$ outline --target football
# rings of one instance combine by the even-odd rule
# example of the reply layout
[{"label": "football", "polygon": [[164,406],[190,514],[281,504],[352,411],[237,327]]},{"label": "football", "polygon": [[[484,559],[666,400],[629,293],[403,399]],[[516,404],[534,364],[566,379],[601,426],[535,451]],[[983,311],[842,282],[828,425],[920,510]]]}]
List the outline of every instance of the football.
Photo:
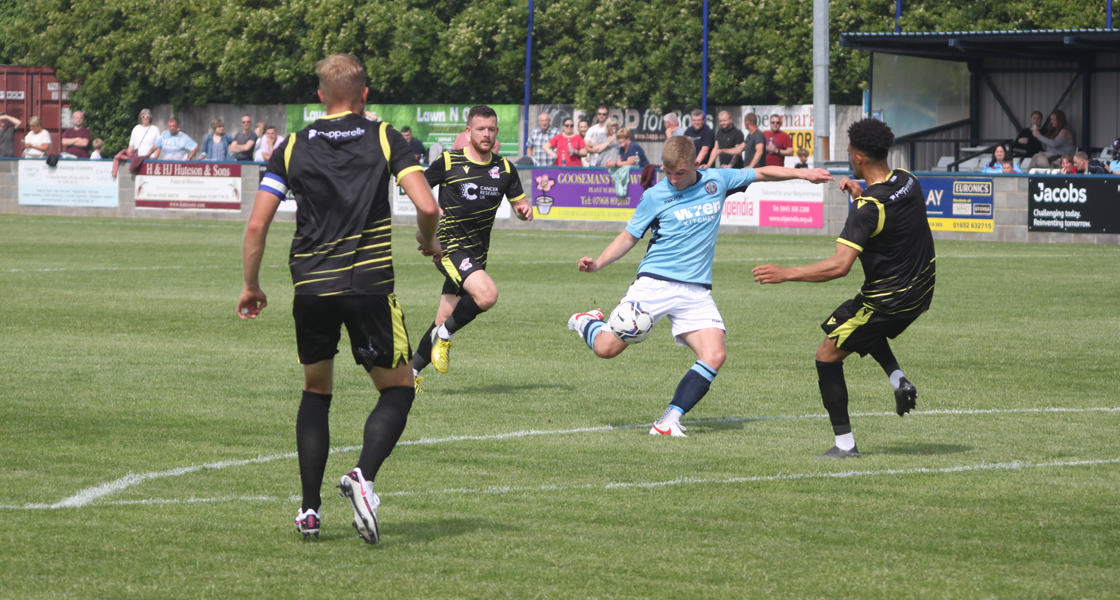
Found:
[{"label": "football", "polygon": [[647,339],[653,327],[653,319],[651,314],[642,308],[638,301],[623,301],[611,313],[608,322],[611,330],[614,335],[627,344],[635,344]]}]

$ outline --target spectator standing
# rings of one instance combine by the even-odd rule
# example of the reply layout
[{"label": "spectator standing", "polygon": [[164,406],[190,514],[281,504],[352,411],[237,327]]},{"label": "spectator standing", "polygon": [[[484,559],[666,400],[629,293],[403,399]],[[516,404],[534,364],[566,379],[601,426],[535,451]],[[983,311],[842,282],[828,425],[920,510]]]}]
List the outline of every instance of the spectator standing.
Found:
[{"label": "spectator standing", "polygon": [[234,141],[230,146],[229,151],[233,153],[237,161],[253,161],[253,150],[259,137],[252,130],[252,118],[248,115],[244,115],[241,120],[242,131],[234,136]]},{"label": "spectator standing", "polygon": [[1120,139],[1116,139],[1112,144],[1113,154],[1113,161],[1111,161],[1108,167],[1109,171],[1114,174],[1120,174]]},{"label": "spectator standing", "polygon": [[595,115],[596,121],[587,131],[584,137],[585,142],[588,148],[588,157],[587,166],[602,166],[603,159],[601,155],[602,149],[607,147],[608,140],[607,123],[609,112],[608,106],[600,105],[597,110]]},{"label": "spectator standing", "polygon": [[605,136],[603,142],[595,147],[589,144],[587,149],[589,153],[593,153],[599,157],[599,162],[597,166],[607,166],[606,161],[618,161],[620,154],[620,150],[617,137],[618,123],[617,119],[612,117],[607,119],[604,125]]},{"label": "spectator standing", "polygon": [[589,129],[589,122],[585,119],[580,119],[578,122],[578,132],[581,138],[586,141],[586,136]]},{"label": "spectator standing", "polygon": [[1067,122],[1064,112],[1056,109],[1050,116],[1050,128],[1045,134],[1040,131],[1033,131],[1033,136],[1044,146],[1044,151],[1035,155],[1029,168],[1046,168],[1053,165],[1057,157],[1071,155],[1076,151],[1075,137]]},{"label": "spectator standing", "polygon": [[794,150],[792,146],[792,138],[785,132],[781,130],[781,117],[778,115],[771,115],[770,120],[770,130],[764,133],[767,142],[766,149],[766,166],[784,166],[784,156],[794,156]]},{"label": "spectator standing", "polygon": [[718,115],[719,127],[715,132],[715,144],[714,149],[707,163],[709,167],[716,166],[720,168],[743,168],[743,152],[746,147],[745,138],[741,130],[735,127],[728,111],[720,111]]},{"label": "spectator standing", "polygon": [[528,150],[536,166],[547,166],[552,164],[556,158],[556,154],[552,152],[551,141],[560,134],[560,130],[551,126],[551,117],[543,111],[538,117],[538,128],[534,128],[530,133],[528,143]]},{"label": "spectator standing", "polygon": [[32,130],[25,135],[23,143],[23,158],[42,158],[46,157],[50,150],[52,143],[50,135],[42,126],[40,116],[33,116],[27,121]]},{"label": "spectator standing", "polygon": [[163,132],[157,142],[150,158],[160,158],[171,161],[175,160],[182,161],[193,160],[195,155],[199,148],[198,144],[191,139],[187,134],[179,130],[179,120],[175,117],[171,117],[167,123],[167,130]]},{"label": "spectator standing", "polygon": [[427,164],[428,162],[426,152],[427,152],[422,142],[412,135],[413,134],[409,126],[403,126],[400,131],[406,142],[409,143],[413,157],[422,164]]},{"label": "spectator standing", "polygon": [[0,112],[0,157],[16,157],[14,141],[14,134],[16,129],[22,124],[21,120],[15,118],[9,115],[5,112]]},{"label": "spectator standing", "polygon": [[93,140],[91,144],[92,150],[90,158],[98,160],[102,159],[102,151],[104,147],[104,143],[102,139],[98,138]]},{"label": "spectator standing", "polygon": [[555,150],[555,166],[582,166],[581,157],[586,154],[586,145],[582,137],[574,132],[574,125],[571,117],[563,120],[562,131],[549,141],[549,146]]},{"label": "spectator standing", "polygon": [[130,170],[134,173],[138,172],[141,161],[141,157],[146,158],[151,155],[155,142],[159,139],[160,132],[157,126],[153,125],[151,111],[145,108],[141,110],[138,118],[139,124],[132,129],[128,148],[120,151],[114,158],[112,177],[116,178],[120,161],[128,161],[135,164],[130,166]]},{"label": "spectator standing", "polygon": [[669,113],[664,116],[663,121],[666,131],[666,142],[670,137],[684,136],[686,128],[680,124],[678,116],[674,113]]},{"label": "spectator standing", "polygon": [[752,113],[747,113],[744,117],[744,125],[747,131],[745,143],[745,168],[756,168],[764,166],[766,139],[764,133],[758,128],[758,118],[756,114]]},{"label": "spectator standing", "polygon": [[263,134],[258,141],[257,148],[254,152],[254,161],[267,163],[271,157],[278,143],[278,133],[275,127],[266,125],[263,131]]},{"label": "spectator standing", "polygon": [[92,138],[90,130],[84,126],[84,114],[80,111],[74,111],[72,115],[73,127],[66,129],[61,136],[61,144],[64,152],[76,158],[82,159],[86,159],[90,158],[89,148]]},{"label": "spectator standing", "polygon": [[198,157],[203,160],[220,162],[229,161],[232,159],[229,149],[234,140],[232,136],[224,132],[224,122],[220,119],[214,119],[211,124],[213,133],[203,141],[201,153]]},{"label": "spectator standing", "polygon": [[643,168],[650,164],[646,156],[641,146],[636,142],[631,141],[630,137],[630,133],[628,129],[622,128],[617,133],[617,137],[620,147],[621,159],[621,164]]},{"label": "spectator standing", "polygon": [[715,142],[714,132],[707,126],[704,112],[698,109],[692,111],[691,116],[691,127],[687,128],[684,135],[692,140],[696,149],[696,166],[708,163],[709,156],[714,146]]}]

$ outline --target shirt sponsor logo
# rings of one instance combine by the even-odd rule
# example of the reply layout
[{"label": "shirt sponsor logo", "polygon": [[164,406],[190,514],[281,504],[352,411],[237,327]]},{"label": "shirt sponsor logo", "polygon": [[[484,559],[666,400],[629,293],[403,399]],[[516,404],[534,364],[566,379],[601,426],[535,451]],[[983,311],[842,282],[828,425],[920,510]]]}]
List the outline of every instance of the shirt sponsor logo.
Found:
[{"label": "shirt sponsor logo", "polygon": [[1039,193],[1033,195],[1034,200],[1039,202],[1084,203],[1087,201],[1087,191],[1083,188],[1077,188],[1071,182],[1066,188],[1048,188],[1044,182],[1038,182]]},{"label": "shirt sponsor logo", "polygon": [[705,191],[709,194],[715,194],[717,190],[717,186],[715,182],[708,181],[705,185]]},{"label": "shirt sponsor logo", "polygon": [[308,136],[309,140],[314,138],[320,136],[333,140],[340,140],[356,138],[364,135],[367,131],[363,128],[359,127],[352,130],[330,131],[321,131],[314,129],[309,129]]},{"label": "shirt sponsor logo", "polygon": [[500,166],[494,166],[489,170],[489,174],[492,179],[498,179],[500,176]]},{"label": "shirt sponsor logo", "polygon": [[714,218],[719,218],[721,209],[721,202],[717,201],[680,209],[674,211],[673,214],[682,225],[690,225],[711,220]]},{"label": "shirt sponsor logo", "polygon": [[465,183],[460,186],[460,195],[467,200],[477,200],[479,196],[473,192],[478,189],[478,185],[473,183]]},{"label": "shirt sponsor logo", "polygon": [[907,180],[905,184],[897,191],[889,197],[889,201],[894,201],[910,192],[914,188],[915,179],[912,178]]},{"label": "shirt sponsor logo", "polygon": [[459,266],[459,271],[466,271],[472,268],[472,264],[469,258],[464,258],[461,262]]}]

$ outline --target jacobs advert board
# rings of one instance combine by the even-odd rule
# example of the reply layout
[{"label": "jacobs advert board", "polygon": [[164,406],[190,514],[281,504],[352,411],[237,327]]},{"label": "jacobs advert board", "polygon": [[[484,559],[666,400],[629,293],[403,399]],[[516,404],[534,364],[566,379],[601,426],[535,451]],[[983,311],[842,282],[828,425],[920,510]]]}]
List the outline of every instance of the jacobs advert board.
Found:
[{"label": "jacobs advert board", "polygon": [[1091,233],[1111,234],[1120,233],[1120,178],[1074,176],[1076,177],[1029,177],[1028,207],[1029,211],[1028,231],[1038,232]]}]

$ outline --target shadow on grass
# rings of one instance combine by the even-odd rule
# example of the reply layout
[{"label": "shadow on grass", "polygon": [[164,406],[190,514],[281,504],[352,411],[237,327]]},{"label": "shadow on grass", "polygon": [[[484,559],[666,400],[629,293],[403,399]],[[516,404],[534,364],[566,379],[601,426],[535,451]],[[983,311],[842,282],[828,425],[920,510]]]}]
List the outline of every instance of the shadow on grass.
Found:
[{"label": "shadow on grass", "polygon": [[438,393],[449,395],[476,394],[518,394],[533,390],[554,389],[568,391],[574,391],[575,387],[571,385],[561,384],[512,384],[508,385],[502,384],[483,386],[442,390]]},{"label": "shadow on grass", "polygon": [[949,444],[928,443],[926,444],[897,444],[874,449],[876,454],[920,455],[935,455],[952,454],[966,452],[973,450],[972,446],[953,444]]}]

